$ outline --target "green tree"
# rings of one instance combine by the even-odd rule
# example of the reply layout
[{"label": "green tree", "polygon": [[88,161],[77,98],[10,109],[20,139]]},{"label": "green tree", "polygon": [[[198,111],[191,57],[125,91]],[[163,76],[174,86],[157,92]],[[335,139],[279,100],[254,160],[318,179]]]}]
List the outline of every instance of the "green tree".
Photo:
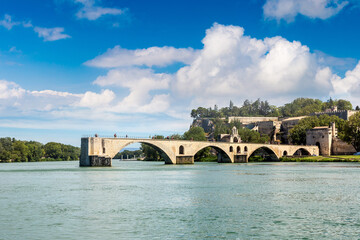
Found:
[{"label": "green tree", "polygon": [[52,142],[48,142],[50,143],[45,144],[44,149],[45,153],[45,157],[55,159],[59,159],[60,161],[61,157],[63,157],[62,153],[62,149],[60,144],[58,143]]},{"label": "green tree", "polygon": [[25,143],[29,150],[28,159],[28,161],[40,161],[40,160],[44,155],[43,145],[41,143],[33,141],[30,141]]},{"label": "green tree", "polygon": [[[206,141],[207,139],[203,128],[199,127],[193,127],[188,130],[188,131],[184,133],[183,138],[183,139],[187,140],[202,141]],[[204,148],[197,153],[194,158],[194,161],[199,161],[203,158],[210,156],[210,148]]]},{"label": "green tree", "polygon": [[232,110],[234,106],[233,102],[230,100],[229,109]]},{"label": "green tree", "polygon": [[[155,147],[148,144],[143,144],[142,142],[140,149],[142,152],[144,156],[144,160],[147,161],[164,161],[165,156],[161,155],[163,154],[160,149],[158,149]],[[155,139],[164,139],[164,136],[160,135],[156,135],[152,138]]]},{"label": "green tree", "polygon": [[261,134],[257,132],[249,129],[247,128],[239,128],[238,131],[241,138],[242,142],[251,143],[266,143],[270,142],[270,137],[266,135],[259,135]]},{"label": "green tree", "polygon": [[339,99],[337,102],[337,106],[338,110],[352,110],[353,108],[351,102],[346,100]]},{"label": "green tree", "polygon": [[11,155],[11,158],[15,161],[20,162],[18,161],[27,162],[28,160],[28,156],[30,153],[29,149],[25,144],[24,142],[20,141],[17,141],[13,142],[13,151]]},{"label": "green tree", "polygon": [[360,113],[357,113],[355,114],[348,119],[350,120],[346,122],[344,131],[344,135],[343,140],[352,145],[353,145],[357,152],[358,151],[359,153],[360,149]]},{"label": "green tree", "polygon": [[170,139],[175,140],[180,140],[184,137],[179,134],[173,134],[169,136]]},{"label": "green tree", "polygon": [[317,99],[303,98],[298,98],[293,101],[293,102],[285,104],[285,105],[279,108],[280,110],[281,116],[286,117],[293,117],[305,115],[308,115],[315,112],[320,112],[324,109],[322,109],[323,105],[322,101]]},{"label": "green tree", "polygon": [[7,137],[5,138],[0,138],[0,160],[5,161],[7,161],[11,159],[11,154],[13,150],[13,143],[11,139],[12,138]]},{"label": "green tree", "polygon": [[183,138],[186,140],[202,141],[206,141],[207,139],[203,128],[199,127],[193,127],[188,130],[188,131],[184,133]]}]

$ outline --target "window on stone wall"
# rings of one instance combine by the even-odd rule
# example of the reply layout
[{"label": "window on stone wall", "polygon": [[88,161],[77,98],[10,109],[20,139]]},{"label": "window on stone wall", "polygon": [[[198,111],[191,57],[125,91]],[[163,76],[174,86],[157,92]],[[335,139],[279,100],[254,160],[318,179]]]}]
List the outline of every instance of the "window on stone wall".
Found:
[{"label": "window on stone wall", "polygon": [[233,152],[233,147],[231,145],[229,151],[232,152]]},{"label": "window on stone wall", "polygon": [[237,148],[237,153],[241,153],[241,149],[239,145]]},{"label": "window on stone wall", "polygon": [[244,147],[244,152],[247,152],[248,150],[247,146]]},{"label": "window on stone wall", "polygon": [[103,148],[103,154],[105,154],[105,148]]},{"label": "window on stone wall", "polygon": [[179,148],[179,154],[184,154],[184,148],[185,147],[181,146]]}]

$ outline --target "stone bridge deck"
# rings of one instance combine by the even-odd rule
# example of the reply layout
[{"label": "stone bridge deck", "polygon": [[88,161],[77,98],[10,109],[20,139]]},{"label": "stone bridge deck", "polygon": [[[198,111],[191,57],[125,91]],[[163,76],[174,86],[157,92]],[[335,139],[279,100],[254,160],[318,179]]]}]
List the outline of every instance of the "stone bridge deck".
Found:
[{"label": "stone bridge deck", "polygon": [[218,162],[234,163],[243,162],[248,162],[248,158],[258,149],[264,149],[267,153],[272,154],[278,158],[288,155],[293,155],[296,151],[300,150],[310,155],[319,155],[319,148],[315,146],[289,145],[268,144],[250,143],[211,142],[205,141],[174,140],[168,139],[143,139],[121,138],[111,138],[87,137],[81,139],[81,151],[80,166],[111,166],[111,160],[120,150],[133,143],[141,143],[150,145],[160,152],[164,158],[166,164],[188,164],[194,163],[194,157],[197,152],[207,147],[211,147],[218,151]]}]

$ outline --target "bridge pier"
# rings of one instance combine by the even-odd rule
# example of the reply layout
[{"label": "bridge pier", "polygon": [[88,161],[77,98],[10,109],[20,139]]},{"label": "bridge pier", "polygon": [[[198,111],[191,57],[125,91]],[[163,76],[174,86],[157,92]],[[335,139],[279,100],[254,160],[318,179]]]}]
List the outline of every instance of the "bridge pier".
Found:
[{"label": "bridge pier", "polygon": [[248,158],[247,154],[237,154],[239,155],[235,155],[234,158],[234,163],[248,163]]},{"label": "bridge pier", "polygon": [[176,156],[176,164],[194,164],[194,156]]}]

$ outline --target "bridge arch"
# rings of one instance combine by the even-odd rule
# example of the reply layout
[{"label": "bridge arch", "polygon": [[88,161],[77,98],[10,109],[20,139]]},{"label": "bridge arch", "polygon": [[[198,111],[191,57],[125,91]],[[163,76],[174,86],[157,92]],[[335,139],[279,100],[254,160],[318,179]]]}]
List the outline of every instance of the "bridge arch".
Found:
[{"label": "bridge arch", "polygon": [[276,151],[275,151],[269,147],[265,146],[260,146],[262,147],[259,147],[249,152],[248,157],[249,158],[256,152],[260,150],[260,151],[262,150],[263,151],[271,157],[271,159],[276,160],[280,159],[279,158],[279,157],[276,153]]},{"label": "bridge arch", "polygon": [[112,158],[119,152],[124,148],[132,144],[139,143],[144,144],[150,146],[156,150],[165,161],[165,163],[172,164],[176,163],[176,161],[173,156],[174,154],[165,146],[160,142],[162,141],[155,141],[137,140],[132,140],[124,142],[117,142],[116,140],[109,144],[112,148],[108,150],[106,150],[107,155],[108,155]]},{"label": "bridge arch", "polygon": [[201,147],[194,151],[194,156],[202,150],[206,148],[212,148],[216,150],[218,154],[218,163],[232,163],[231,158],[227,152],[223,149],[220,147],[212,145],[208,145],[208,146]]},{"label": "bridge arch", "polygon": [[296,149],[292,155],[301,156],[310,156],[311,154],[307,149],[303,148],[300,148]]}]

